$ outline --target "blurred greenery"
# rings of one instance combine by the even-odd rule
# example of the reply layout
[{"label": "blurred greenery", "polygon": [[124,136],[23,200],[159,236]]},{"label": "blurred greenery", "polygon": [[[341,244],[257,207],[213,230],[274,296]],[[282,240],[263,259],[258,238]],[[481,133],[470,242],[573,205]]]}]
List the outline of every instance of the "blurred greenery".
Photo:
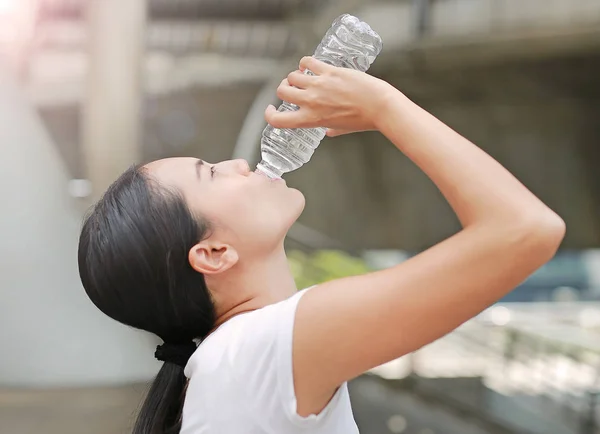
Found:
[{"label": "blurred greenery", "polygon": [[330,250],[321,250],[310,254],[297,250],[288,251],[288,259],[298,288],[301,289],[331,280],[356,275],[364,274],[371,271],[363,259],[354,257],[342,251]]}]

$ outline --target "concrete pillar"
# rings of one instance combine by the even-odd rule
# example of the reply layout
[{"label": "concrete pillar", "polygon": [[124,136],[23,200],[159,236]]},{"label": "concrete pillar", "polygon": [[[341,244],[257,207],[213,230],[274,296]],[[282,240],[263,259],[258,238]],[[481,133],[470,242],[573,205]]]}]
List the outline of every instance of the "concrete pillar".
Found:
[{"label": "concrete pillar", "polygon": [[131,330],[107,318],[92,305],[81,286],[77,269],[76,250],[83,213],[67,192],[68,175],[61,159],[33,108],[28,105],[12,79],[0,65],[0,183],[0,359],[0,387],[42,387],[113,384],[148,380],[157,370],[159,365],[153,358],[155,341],[150,335]]},{"label": "concrete pillar", "polygon": [[244,120],[231,157],[235,159],[240,158],[247,160],[252,168],[260,161],[260,142],[262,132],[266,126],[266,122],[264,118],[264,111],[269,104],[278,105],[279,101],[276,95],[276,90],[282,79],[298,66],[289,61],[285,64],[288,68],[278,68],[273,75],[271,79],[266,82],[254,100]]},{"label": "concrete pillar", "polygon": [[146,0],[92,0],[88,4],[89,44],[89,70],[87,92],[84,104],[82,138],[87,177],[91,182],[93,199],[97,199],[105,190],[126,168],[140,160],[140,134],[141,118],[140,111],[142,96],[142,67],[145,42]]}]

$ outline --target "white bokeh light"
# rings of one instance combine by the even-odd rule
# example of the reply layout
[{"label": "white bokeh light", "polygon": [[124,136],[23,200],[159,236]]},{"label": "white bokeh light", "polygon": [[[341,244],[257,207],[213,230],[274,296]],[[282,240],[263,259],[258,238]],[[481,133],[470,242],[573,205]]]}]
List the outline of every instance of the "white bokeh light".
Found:
[{"label": "white bokeh light", "polygon": [[388,428],[392,433],[399,434],[404,433],[408,425],[406,420],[403,416],[399,415],[392,415],[388,420],[387,424]]},{"label": "white bokeh light", "polygon": [[0,15],[10,14],[16,10],[19,3],[19,0],[0,0]]},{"label": "white bokeh light", "polygon": [[90,181],[85,179],[71,179],[68,184],[68,191],[71,196],[77,198],[83,198],[87,197],[91,194],[92,190],[92,186]]},{"label": "white bokeh light", "polygon": [[578,316],[580,326],[584,328],[589,328],[600,327],[600,309],[589,307],[583,309]]},{"label": "white bokeh light", "polygon": [[502,326],[506,325],[510,322],[511,318],[511,313],[509,309],[503,306],[497,306],[490,309],[489,314],[490,319],[492,323],[498,326]]}]

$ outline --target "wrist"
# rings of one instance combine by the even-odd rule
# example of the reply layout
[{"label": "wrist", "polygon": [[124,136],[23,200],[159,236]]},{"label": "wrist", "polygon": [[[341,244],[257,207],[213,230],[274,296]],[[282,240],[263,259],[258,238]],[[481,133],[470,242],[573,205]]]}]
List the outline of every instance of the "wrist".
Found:
[{"label": "wrist", "polygon": [[382,130],[388,125],[390,119],[397,119],[397,111],[407,106],[410,101],[404,94],[394,87],[386,82],[382,82],[383,86],[373,92],[375,105],[373,121],[376,130],[383,132]]}]

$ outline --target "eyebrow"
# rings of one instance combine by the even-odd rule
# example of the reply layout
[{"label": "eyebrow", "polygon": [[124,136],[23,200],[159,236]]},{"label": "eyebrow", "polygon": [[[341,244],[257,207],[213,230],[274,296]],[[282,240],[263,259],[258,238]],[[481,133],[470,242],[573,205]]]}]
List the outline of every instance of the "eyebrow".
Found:
[{"label": "eyebrow", "polygon": [[204,161],[200,159],[199,158],[196,162],[195,167],[198,180],[199,179],[201,178],[201,168],[204,164]]}]

